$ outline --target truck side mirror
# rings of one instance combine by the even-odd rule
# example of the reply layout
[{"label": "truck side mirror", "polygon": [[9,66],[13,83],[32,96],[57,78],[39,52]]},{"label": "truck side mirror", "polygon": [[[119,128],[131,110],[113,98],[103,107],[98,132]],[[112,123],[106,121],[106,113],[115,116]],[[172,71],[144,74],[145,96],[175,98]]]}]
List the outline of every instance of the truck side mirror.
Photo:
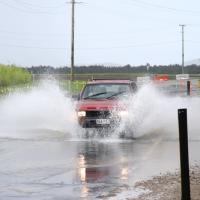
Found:
[{"label": "truck side mirror", "polygon": [[79,101],[80,99],[80,95],[81,97],[80,92],[77,96],[77,100]]},{"label": "truck side mirror", "polygon": [[80,94],[74,94],[73,96],[72,94],[72,99],[77,100],[79,101],[80,99]]}]

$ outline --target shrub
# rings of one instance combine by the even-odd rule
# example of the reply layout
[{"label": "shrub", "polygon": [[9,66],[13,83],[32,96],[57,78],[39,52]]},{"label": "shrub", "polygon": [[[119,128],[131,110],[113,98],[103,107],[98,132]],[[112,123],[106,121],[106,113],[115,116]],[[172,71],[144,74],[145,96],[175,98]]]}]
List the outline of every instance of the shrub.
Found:
[{"label": "shrub", "polygon": [[14,65],[6,65],[0,64],[0,86],[3,87],[12,86],[14,85],[27,83],[31,81],[31,76],[30,72],[29,72],[25,69],[21,67],[18,67]]}]

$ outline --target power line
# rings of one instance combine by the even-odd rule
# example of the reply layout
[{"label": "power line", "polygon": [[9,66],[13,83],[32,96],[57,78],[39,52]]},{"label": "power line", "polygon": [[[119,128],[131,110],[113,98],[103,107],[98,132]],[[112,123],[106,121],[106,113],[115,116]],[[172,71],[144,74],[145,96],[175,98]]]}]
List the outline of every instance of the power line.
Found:
[{"label": "power line", "polygon": [[19,40],[23,39],[24,40],[30,40],[28,41],[32,40],[36,41],[38,40],[42,41],[51,40],[61,40],[66,39],[66,33],[65,35],[63,34],[44,34],[46,33],[42,34],[41,32],[41,34],[37,33],[35,34],[31,33],[19,32],[15,32],[0,30],[0,34],[1,38],[5,38],[17,40],[19,39]]},{"label": "power line", "polygon": [[[80,33],[76,36],[79,37],[108,37],[108,35],[112,35],[112,37],[120,36],[122,37],[126,36],[127,37],[131,37],[135,35],[136,34],[145,33],[146,31],[151,32],[149,31],[154,31],[156,30],[156,32],[163,31],[167,31],[165,30],[160,28],[156,29],[155,28],[151,27],[149,28],[136,28],[130,33],[124,32],[120,32],[112,31],[114,32],[94,33]],[[36,33],[30,32],[22,32],[12,31],[0,29],[0,34],[7,34],[15,36],[26,37],[59,37],[66,38],[66,34],[62,33],[40,33],[34,32]],[[170,30],[173,31],[171,28]],[[167,30],[169,31],[169,29]]]},{"label": "power line", "polygon": [[164,6],[159,4],[155,4],[151,2],[148,2],[140,0],[130,0],[130,1],[138,3],[144,5],[156,8],[170,10],[168,11],[179,12],[189,13],[196,14],[200,14],[200,11],[196,10],[189,10],[181,9],[170,7]]},{"label": "power line", "polygon": [[1,35],[0,33],[0,38],[5,41],[5,40],[10,41],[16,41],[16,42],[20,41],[27,42],[25,41],[32,42],[41,42],[39,43],[44,42],[48,42],[49,44],[49,41],[54,42],[52,41],[57,42],[62,42],[63,44],[63,36],[62,38],[58,37],[36,37],[38,38],[32,37],[27,37],[16,35]]},{"label": "power line", "polygon": [[50,9],[57,9],[62,7],[63,8],[65,4],[65,2],[64,2],[61,4],[59,4],[52,6],[43,5],[33,4],[29,2],[21,0],[12,0],[14,1],[18,4],[20,4],[30,7],[35,8]]},{"label": "power line", "polygon": [[147,47],[165,45],[171,45],[180,43],[180,41],[169,41],[167,42],[159,42],[144,44],[137,44],[127,45],[121,46],[105,47],[99,47],[83,48],[76,48],[79,50],[99,50],[114,49],[120,49],[127,48],[142,47]]},{"label": "power line", "polygon": [[31,14],[41,14],[50,15],[54,15],[63,14],[64,12],[63,13],[59,12],[51,11],[52,12],[48,11],[36,11],[32,9],[33,10],[22,9],[24,8],[18,7],[9,3],[5,2],[1,0],[0,0],[0,4],[1,4],[12,9],[14,9],[21,12]]},{"label": "power line", "polygon": [[4,34],[8,35],[8,34],[10,35],[24,37],[24,36],[29,37],[62,37],[66,38],[66,34],[62,33],[48,33],[50,32],[43,33],[33,32],[35,33],[31,32],[24,32],[12,31],[8,30],[0,29],[0,34]]},{"label": "power line", "polygon": [[[167,42],[158,42],[156,43],[140,44],[127,45],[121,46],[105,47],[93,47],[89,48],[85,47],[78,47],[75,49],[80,50],[98,50],[115,49],[131,48],[138,47],[149,47],[154,46],[171,45],[180,43],[180,41],[169,41]],[[50,50],[65,50],[69,48],[63,47],[50,47],[34,46],[30,46],[18,44],[11,44],[1,43],[0,46],[9,47],[23,48],[28,49],[33,49]]]},{"label": "power line", "polygon": [[200,45],[197,43],[200,43],[200,41],[187,40],[184,41],[190,43],[194,44],[194,43],[198,45]]},{"label": "power line", "polygon": [[65,50],[68,48],[60,47],[48,47],[34,46],[29,46],[17,44],[9,44],[1,43],[0,46],[9,47],[14,47],[19,48],[30,49],[45,50]]}]

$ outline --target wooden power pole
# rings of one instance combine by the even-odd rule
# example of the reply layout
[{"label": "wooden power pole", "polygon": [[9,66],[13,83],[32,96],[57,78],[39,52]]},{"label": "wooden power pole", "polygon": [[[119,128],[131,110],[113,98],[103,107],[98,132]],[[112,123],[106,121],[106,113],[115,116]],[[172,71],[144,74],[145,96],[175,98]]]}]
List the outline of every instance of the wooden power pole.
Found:
[{"label": "wooden power pole", "polygon": [[184,27],[187,25],[182,25],[184,24],[180,25],[178,25],[182,27],[182,74],[184,74]]},{"label": "wooden power pole", "polygon": [[74,34],[75,18],[75,0],[72,0],[71,5],[72,3],[72,16],[71,27],[72,25],[71,30],[71,81],[74,81]]}]

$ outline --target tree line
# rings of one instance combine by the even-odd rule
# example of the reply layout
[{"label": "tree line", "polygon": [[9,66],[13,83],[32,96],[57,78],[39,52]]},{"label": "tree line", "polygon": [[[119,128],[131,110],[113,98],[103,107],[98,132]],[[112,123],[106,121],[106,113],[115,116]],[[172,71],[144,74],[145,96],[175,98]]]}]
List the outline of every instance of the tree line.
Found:
[{"label": "tree line", "polygon": [[[100,65],[82,66],[78,66],[74,67],[74,73],[78,74],[82,74],[103,73],[140,73],[161,74],[178,74],[182,73],[182,66],[177,64],[173,65],[157,65],[151,66],[147,65],[133,66],[129,65],[121,66],[108,66]],[[33,66],[28,68],[28,71],[34,74],[69,74],[71,70],[70,67],[60,67],[56,68],[51,66]],[[184,67],[184,73],[191,74],[200,74],[200,65],[190,65]]]}]

